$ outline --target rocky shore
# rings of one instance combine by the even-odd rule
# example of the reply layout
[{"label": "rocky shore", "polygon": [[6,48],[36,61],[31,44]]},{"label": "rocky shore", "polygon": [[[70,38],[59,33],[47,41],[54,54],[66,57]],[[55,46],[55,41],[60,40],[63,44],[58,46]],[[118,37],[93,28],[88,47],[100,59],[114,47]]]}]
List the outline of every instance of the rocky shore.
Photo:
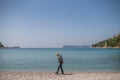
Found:
[{"label": "rocky shore", "polygon": [[52,72],[0,72],[0,80],[120,80],[120,73],[118,72],[87,72],[73,73],[65,73],[64,75],[60,74],[55,74]]}]

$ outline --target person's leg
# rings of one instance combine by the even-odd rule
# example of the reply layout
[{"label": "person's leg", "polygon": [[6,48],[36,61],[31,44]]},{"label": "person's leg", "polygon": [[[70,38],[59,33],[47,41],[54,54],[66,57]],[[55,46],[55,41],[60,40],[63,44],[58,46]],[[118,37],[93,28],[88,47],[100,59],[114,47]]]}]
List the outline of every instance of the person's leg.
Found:
[{"label": "person's leg", "polygon": [[56,74],[60,71],[59,70],[61,64],[59,62],[59,64]]},{"label": "person's leg", "polygon": [[61,63],[60,66],[62,74],[64,74],[64,72],[62,66],[63,63]]}]

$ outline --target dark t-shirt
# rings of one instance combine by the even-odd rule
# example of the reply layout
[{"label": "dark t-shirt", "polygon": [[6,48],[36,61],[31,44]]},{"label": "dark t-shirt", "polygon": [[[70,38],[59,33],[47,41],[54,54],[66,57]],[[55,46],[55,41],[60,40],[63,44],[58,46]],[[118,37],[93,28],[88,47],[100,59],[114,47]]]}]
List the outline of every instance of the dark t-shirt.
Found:
[{"label": "dark t-shirt", "polygon": [[59,53],[58,57],[58,61],[59,63],[63,63],[63,59],[61,55]]}]

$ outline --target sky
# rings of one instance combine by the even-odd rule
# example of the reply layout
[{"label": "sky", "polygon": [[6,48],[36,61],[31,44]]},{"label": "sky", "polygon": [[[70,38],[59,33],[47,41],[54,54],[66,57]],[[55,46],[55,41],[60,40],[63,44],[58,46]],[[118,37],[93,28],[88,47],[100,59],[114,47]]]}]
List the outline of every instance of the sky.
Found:
[{"label": "sky", "polygon": [[120,33],[120,0],[0,0],[0,42],[1,42],[6,46],[14,46],[27,47],[44,48],[51,47],[49,48],[57,47],[61,47],[65,45],[90,45],[95,43],[106,39],[111,37],[116,34]]}]

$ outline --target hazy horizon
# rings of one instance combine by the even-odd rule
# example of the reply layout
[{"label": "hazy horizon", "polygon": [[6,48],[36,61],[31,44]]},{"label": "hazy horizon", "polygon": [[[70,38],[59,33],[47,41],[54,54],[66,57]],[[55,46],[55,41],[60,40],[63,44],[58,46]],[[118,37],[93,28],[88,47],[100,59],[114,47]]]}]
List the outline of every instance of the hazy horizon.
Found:
[{"label": "hazy horizon", "polygon": [[120,1],[118,0],[9,0],[1,0],[0,3],[0,13],[0,42],[1,42],[6,46],[19,46],[25,48],[25,47],[42,48],[46,48],[51,47],[49,48],[55,47],[59,48],[64,46],[65,45],[79,45],[77,46],[86,45],[91,45],[97,42],[104,40],[113,36],[116,34],[120,33]]}]

